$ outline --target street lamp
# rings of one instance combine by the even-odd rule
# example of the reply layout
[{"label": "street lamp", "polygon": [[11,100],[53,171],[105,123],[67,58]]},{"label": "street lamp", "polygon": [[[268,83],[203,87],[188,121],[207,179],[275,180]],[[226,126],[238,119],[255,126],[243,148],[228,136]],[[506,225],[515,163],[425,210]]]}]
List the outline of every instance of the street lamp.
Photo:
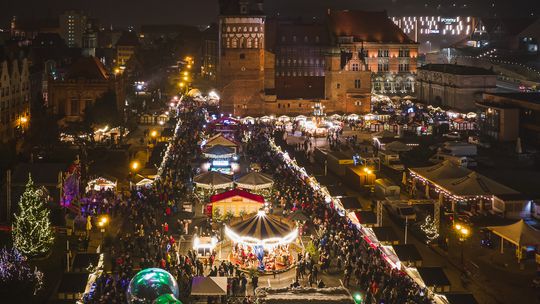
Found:
[{"label": "street lamp", "polygon": [[157,137],[158,134],[156,130],[152,130],[150,133],[150,136],[153,138]]},{"label": "street lamp", "polygon": [[130,166],[133,171],[137,171],[139,169],[140,165],[141,164],[137,161],[133,161]]},{"label": "street lamp", "polygon": [[464,242],[470,235],[470,228],[462,224],[458,223],[454,225],[454,229],[456,232],[458,236],[459,241],[461,245],[461,265],[464,266]]},{"label": "street lamp", "polygon": [[108,217],[107,215],[103,215],[102,217],[101,215],[99,222],[97,223],[101,233],[100,251],[102,252],[103,250],[103,243],[105,228],[109,221]]}]

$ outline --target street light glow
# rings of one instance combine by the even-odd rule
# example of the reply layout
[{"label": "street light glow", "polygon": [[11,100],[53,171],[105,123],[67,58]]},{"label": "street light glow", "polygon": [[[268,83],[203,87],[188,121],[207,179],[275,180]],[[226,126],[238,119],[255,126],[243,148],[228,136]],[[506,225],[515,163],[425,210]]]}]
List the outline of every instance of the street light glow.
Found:
[{"label": "street light glow", "polygon": [[131,166],[132,170],[137,170],[140,166],[139,162],[137,161],[135,161],[131,163]]}]

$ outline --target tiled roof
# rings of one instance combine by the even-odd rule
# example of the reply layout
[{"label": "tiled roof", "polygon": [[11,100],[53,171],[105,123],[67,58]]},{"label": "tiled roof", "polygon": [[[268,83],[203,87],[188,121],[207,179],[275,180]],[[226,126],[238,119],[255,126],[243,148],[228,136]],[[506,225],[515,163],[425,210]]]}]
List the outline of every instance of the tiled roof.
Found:
[{"label": "tiled roof", "polygon": [[357,43],[361,41],[368,42],[391,43],[415,43],[410,39],[388,18],[386,11],[373,12],[354,10],[331,10],[328,16],[330,27],[335,36],[352,36]]},{"label": "tiled roof", "polygon": [[97,58],[93,57],[81,57],[72,65],[68,72],[67,77],[68,79],[72,79],[83,78],[91,80],[102,80],[104,81],[108,79],[108,76],[105,68],[101,62]]}]

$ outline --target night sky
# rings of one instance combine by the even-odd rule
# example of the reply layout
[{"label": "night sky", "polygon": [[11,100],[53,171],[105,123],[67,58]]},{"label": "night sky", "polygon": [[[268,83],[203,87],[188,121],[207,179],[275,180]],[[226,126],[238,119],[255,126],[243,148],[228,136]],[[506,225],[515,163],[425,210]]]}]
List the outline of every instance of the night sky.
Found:
[{"label": "night sky", "polygon": [[[214,21],[218,13],[218,0],[0,0],[0,27],[7,27],[11,15],[18,15],[23,19],[32,18],[55,17],[61,12],[67,9],[81,9],[87,11],[91,17],[99,18],[103,25],[114,24],[124,26],[128,25],[153,24],[181,24],[204,25]],[[532,12],[536,16],[540,14],[540,7],[539,0],[455,0],[363,0],[265,0],[268,15],[273,15],[279,12],[281,16],[297,16],[302,15],[309,17],[322,13],[327,7],[374,10],[388,9],[390,15],[422,15],[433,14],[450,16],[455,15],[503,15],[526,16]],[[490,7],[495,2],[495,8]]]}]

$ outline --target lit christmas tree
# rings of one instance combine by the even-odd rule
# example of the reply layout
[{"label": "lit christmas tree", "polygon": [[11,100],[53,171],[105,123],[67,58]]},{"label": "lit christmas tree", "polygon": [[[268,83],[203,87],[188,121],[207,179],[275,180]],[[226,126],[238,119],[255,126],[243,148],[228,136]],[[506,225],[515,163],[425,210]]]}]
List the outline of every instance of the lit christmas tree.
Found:
[{"label": "lit christmas tree", "polygon": [[423,231],[427,238],[427,243],[429,243],[439,237],[438,229],[437,228],[434,221],[432,219],[430,215],[426,216],[425,221],[420,227],[422,231]]},{"label": "lit christmas tree", "polygon": [[14,247],[18,249],[23,254],[27,256],[35,256],[47,253],[51,247],[54,241],[54,235],[51,228],[49,216],[50,212],[46,205],[46,198],[42,190],[35,186],[30,175],[26,188],[19,201],[19,214],[15,216],[15,220],[12,234]]},{"label": "lit christmas tree", "polygon": [[43,282],[43,273],[37,270],[36,267],[33,271],[30,267],[25,257],[15,248],[7,249],[3,247],[0,251],[0,290],[8,291],[8,294],[23,290],[28,290],[28,288],[33,288],[34,295],[42,288]]}]

